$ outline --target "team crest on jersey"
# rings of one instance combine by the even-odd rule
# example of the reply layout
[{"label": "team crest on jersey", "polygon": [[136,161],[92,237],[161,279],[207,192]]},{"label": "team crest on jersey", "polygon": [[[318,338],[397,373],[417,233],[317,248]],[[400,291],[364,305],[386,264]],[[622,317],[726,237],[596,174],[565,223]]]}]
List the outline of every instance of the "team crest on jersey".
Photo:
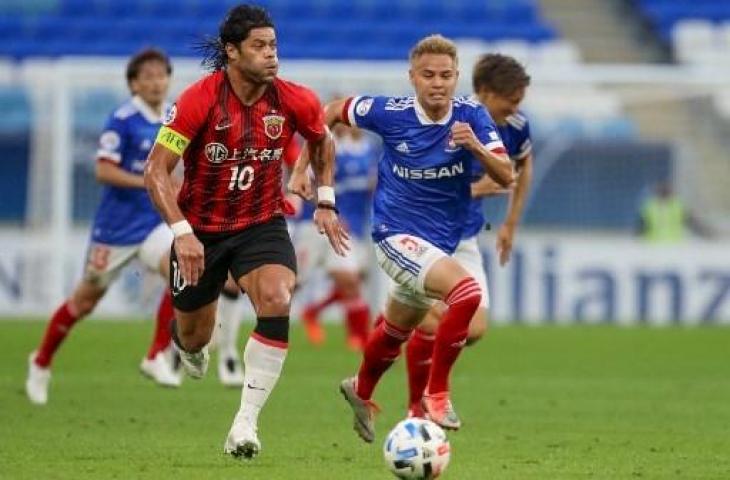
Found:
[{"label": "team crest on jersey", "polygon": [[221,163],[228,158],[228,151],[226,146],[220,143],[214,142],[206,144],[205,149],[205,154],[207,159],[212,163],[216,164]]},{"label": "team crest on jersey", "polygon": [[360,116],[364,116],[369,112],[371,108],[373,103],[373,99],[371,98],[367,98],[362,100],[361,100],[356,107],[356,113]]},{"label": "team crest on jersey", "polygon": [[455,142],[453,138],[453,136],[450,131],[446,143],[445,152],[450,153],[452,153],[460,150],[460,148]]},{"label": "team crest on jersey", "polygon": [[102,149],[113,152],[118,149],[121,143],[120,136],[115,131],[109,130],[103,133],[100,138],[100,145]]},{"label": "team crest on jersey", "polygon": [[278,139],[281,135],[283,131],[283,127],[285,119],[283,116],[277,115],[271,115],[263,116],[264,128],[265,133],[270,139],[274,140]]}]

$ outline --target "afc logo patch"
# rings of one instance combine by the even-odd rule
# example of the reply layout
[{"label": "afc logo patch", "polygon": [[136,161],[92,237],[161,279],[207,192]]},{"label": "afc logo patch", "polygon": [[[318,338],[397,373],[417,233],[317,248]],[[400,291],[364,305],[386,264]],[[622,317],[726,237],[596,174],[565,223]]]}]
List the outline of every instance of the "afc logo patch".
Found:
[{"label": "afc logo patch", "polygon": [[266,136],[273,140],[278,139],[281,135],[283,131],[283,127],[285,120],[283,116],[272,114],[263,117],[264,129]]}]

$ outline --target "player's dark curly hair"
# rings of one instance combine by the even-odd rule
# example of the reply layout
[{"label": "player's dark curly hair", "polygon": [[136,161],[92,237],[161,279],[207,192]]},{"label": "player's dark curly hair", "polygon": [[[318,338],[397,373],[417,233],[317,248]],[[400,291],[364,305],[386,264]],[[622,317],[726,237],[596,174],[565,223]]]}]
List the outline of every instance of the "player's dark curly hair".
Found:
[{"label": "player's dark curly hair", "polygon": [[142,65],[151,61],[158,61],[165,65],[168,76],[172,74],[172,65],[168,56],[161,50],[154,48],[147,48],[133,55],[128,62],[126,70],[126,78],[128,86],[137,78],[140,72]]},{"label": "player's dark curly hair", "polygon": [[202,64],[204,68],[211,71],[222,70],[227,65],[228,59],[225,47],[227,43],[238,45],[247,38],[251,30],[257,28],[269,27],[274,28],[273,20],[265,9],[256,5],[242,4],[232,8],[219,26],[219,33],[217,37],[209,37],[203,40],[197,45],[197,49],[202,52],[203,56]]},{"label": "player's dark curly hair", "polygon": [[510,96],[518,90],[529,86],[531,79],[521,64],[512,57],[500,54],[493,53],[482,55],[478,60],[474,66],[472,75],[473,91],[477,93],[484,88],[503,96]]}]

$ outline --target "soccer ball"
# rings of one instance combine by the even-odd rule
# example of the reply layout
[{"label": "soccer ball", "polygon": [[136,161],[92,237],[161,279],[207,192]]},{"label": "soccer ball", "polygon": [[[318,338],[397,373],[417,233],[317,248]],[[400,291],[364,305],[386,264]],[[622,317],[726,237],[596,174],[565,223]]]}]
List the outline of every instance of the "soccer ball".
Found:
[{"label": "soccer ball", "polygon": [[386,463],[395,476],[402,479],[432,479],[438,477],[447,467],[450,457],[450,445],[443,430],[437,425],[431,421],[419,418],[409,418],[397,424],[387,436],[384,444],[383,451]]}]

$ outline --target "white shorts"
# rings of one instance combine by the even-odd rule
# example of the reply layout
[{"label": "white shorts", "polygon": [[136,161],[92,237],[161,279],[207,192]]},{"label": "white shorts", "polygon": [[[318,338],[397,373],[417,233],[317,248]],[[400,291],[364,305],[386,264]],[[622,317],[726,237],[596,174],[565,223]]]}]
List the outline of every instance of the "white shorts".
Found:
[{"label": "white shorts", "polygon": [[145,267],[154,272],[158,272],[163,256],[169,254],[173,239],[173,233],[165,223],[161,223],[151,231],[142,243],[122,246],[91,242],[88,248],[84,270],[84,279],[104,288],[108,287],[118,276],[121,271],[136,256]]},{"label": "white shorts", "polygon": [[364,269],[366,253],[363,242],[351,236],[350,241],[351,251],[344,257],[336,254],[332,248],[326,235],[319,233],[315,224],[308,221],[303,221],[296,224],[292,236],[297,259],[298,279],[304,284],[318,266],[328,272],[335,271],[344,271],[359,272]]},{"label": "white shorts", "polygon": [[465,239],[462,239],[452,257],[457,260],[478,283],[481,290],[481,300],[480,307],[485,308],[489,308],[489,295],[486,275],[483,263],[483,258],[478,243],[477,237],[476,236]]},{"label": "white shorts", "polygon": [[429,309],[435,300],[426,294],[424,284],[426,276],[431,267],[440,259],[448,255],[440,249],[423,239],[408,234],[395,234],[375,244],[375,252],[378,263],[383,270],[394,282],[389,293],[398,302],[420,309]]}]

